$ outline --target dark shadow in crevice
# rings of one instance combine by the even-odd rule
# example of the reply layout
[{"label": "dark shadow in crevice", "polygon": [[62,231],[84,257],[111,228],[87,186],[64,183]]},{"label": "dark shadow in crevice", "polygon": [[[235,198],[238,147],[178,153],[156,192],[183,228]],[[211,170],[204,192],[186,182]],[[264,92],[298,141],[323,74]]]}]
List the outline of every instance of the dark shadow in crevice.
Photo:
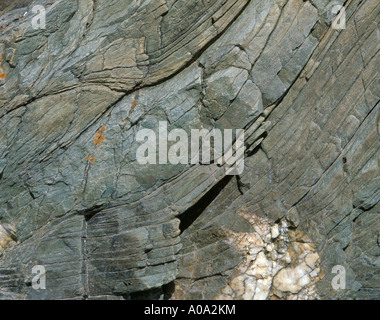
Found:
[{"label": "dark shadow in crevice", "polygon": [[163,293],[162,288],[153,288],[155,289],[150,289],[143,291],[131,293],[129,296],[130,298],[130,300],[161,300],[163,295]]},{"label": "dark shadow in crevice", "polygon": [[135,292],[128,294],[120,295],[126,300],[170,300],[174,292],[175,286],[174,281],[173,281],[169,283],[162,286],[163,287],[156,288]]},{"label": "dark shadow in crevice", "polygon": [[103,204],[101,205],[96,205],[92,207],[87,208],[83,210],[81,210],[77,212],[76,211],[77,215],[81,215],[84,216],[86,222],[88,222],[98,213],[105,209],[107,207]]},{"label": "dark shadow in crevice", "polygon": [[215,199],[221,192],[231,180],[234,177],[232,176],[226,176],[222,179],[213,187],[196,203],[180,215],[177,217],[180,221],[179,227],[181,234],[193,224],[194,222],[204,211]]},{"label": "dark shadow in crevice", "polygon": [[175,285],[174,281],[171,282],[163,286],[162,288],[164,296],[164,300],[170,300],[170,299],[174,293],[175,289]]}]

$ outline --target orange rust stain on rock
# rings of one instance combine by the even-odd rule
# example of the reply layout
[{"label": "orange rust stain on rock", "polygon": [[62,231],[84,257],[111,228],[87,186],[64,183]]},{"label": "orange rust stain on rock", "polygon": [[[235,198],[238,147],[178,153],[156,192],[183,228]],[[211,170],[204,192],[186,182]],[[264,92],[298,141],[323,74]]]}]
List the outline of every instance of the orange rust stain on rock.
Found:
[{"label": "orange rust stain on rock", "polygon": [[138,101],[137,98],[131,102],[131,107],[130,111],[128,115],[129,118],[132,114],[133,113]]},{"label": "orange rust stain on rock", "polygon": [[102,133],[107,130],[105,126],[102,126],[97,132],[94,138],[94,140],[93,140],[96,145],[99,146],[101,145],[105,138],[104,134]]},{"label": "orange rust stain on rock", "polygon": [[3,56],[0,56],[0,79],[3,80],[5,79],[6,75],[6,73],[1,64],[3,63],[1,62],[5,59],[4,58]]},{"label": "orange rust stain on rock", "polygon": [[[100,146],[104,140],[105,138],[104,134],[102,133],[106,131],[106,128],[103,124],[98,130],[93,140],[95,144],[95,145]],[[95,157],[90,157],[90,155],[87,155],[86,158],[90,163],[94,163],[96,159]]]},{"label": "orange rust stain on rock", "polygon": [[130,119],[129,119],[132,114],[133,113],[136,106],[138,102],[139,94],[139,92],[137,92],[134,99],[131,103],[131,108],[127,117],[127,118],[124,119],[121,125],[123,126],[121,127],[124,127]]},{"label": "orange rust stain on rock", "polygon": [[96,134],[96,135],[93,141],[94,141],[94,143],[98,146],[100,146],[104,140],[105,138],[106,137],[102,134]]},{"label": "orange rust stain on rock", "polygon": [[128,117],[132,114],[138,102],[139,94],[139,92],[137,92],[134,99],[131,103],[131,109],[129,113]]},{"label": "orange rust stain on rock", "polygon": [[88,155],[87,154],[86,158],[90,163],[94,163],[96,159],[95,157],[91,157]]}]

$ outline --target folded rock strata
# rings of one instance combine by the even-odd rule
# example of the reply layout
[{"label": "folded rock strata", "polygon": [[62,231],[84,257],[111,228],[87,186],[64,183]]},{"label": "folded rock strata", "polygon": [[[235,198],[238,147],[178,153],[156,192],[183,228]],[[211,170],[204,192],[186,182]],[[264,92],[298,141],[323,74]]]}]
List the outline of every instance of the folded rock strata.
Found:
[{"label": "folded rock strata", "polygon": [[[0,299],[133,299],[137,298],[208,299],[378,299],[380,278],[380,184],[379,29],[378,25],[380,5],[376,0],[319,1],[283,0],[189,0],[21,0],[1,2],[0,14],[0,207]],[[170,129],[181,128],[189,133],[193,128],[245,129],[245,170],[240,176],[227,176],[225,166],[216,164],[140,165],[136,159],[136,134],[143,128],[157,129],[159,121],[167,121]],[[32,268],[40,264],[46,268],[46,290],[36,290],[31,286]],[[31,23],[35,4],[46,7],[46,29],[34,29]],[[345,30],[333,29],[332,5],[344,5],[346,19]],[[337,290],[332,287],[333,267],[338,265],[346,269],[346,289]]]}]

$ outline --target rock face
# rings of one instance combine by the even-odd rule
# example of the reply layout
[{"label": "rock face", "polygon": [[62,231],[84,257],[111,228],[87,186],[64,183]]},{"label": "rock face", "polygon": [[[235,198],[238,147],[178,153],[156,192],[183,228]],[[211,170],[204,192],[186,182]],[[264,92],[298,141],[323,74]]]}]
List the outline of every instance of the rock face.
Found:
[{"label": "rock face", "polygon": [[[189,0],[19,0],[0,3],[0,276],[0,298],[13,299],[380,299],[380,148],[379,63],[380,34],[378,26],[380,5],[377,0],[313,1],[291,0]],[[169,131],[180,127],[190,135],[192,129],[244,129],[244,171],[235,176],[226,174],[226,165],[213,161],[209,164],[192,164],[186,161],[175,164],[141,164],[136,156],[139,146],[136,137],[144,127],[158,132],[159,122],[167,122]],[[32,268],[37,265],[46,268],[46,289],[34,289]],[[46,10],[45,28],[35,28],[32,23],[40,12],[32,9],[41,4]],[[345,286],[338,288],[333,285],[336,265],[345,269]],[[344,5],[337,18],[337,5]]]}]

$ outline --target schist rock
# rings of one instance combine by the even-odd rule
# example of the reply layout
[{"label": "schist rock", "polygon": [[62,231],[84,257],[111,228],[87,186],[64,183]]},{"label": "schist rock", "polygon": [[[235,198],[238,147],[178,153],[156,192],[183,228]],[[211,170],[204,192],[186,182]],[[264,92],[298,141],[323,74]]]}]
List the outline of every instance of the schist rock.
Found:
[{"label": "schist rock", "polygon": [[[19,0],[0,3],[0,299],[380,299],[380,265],[380,189],[379,22],[380,3],[376,0],[351,1],[253,0],[133,0]],[[159,150],[171,150],[175,163],[140,163],[135,155],[144,141],[137,141],[138,133],[145,129],[159,137],[159,122],[167,124],[167,131],[191,135],[192,130],[244,130],[244,168],[233,175],[214,153],[206,164],[181,158],[173,146],[178,136],[166,140],[167,146],[160,148],[158,137],[152,158],[159,159]],[[33,284],[35,266],[43,266],[45,289],[34,289]],[[210,148],[221,142],[210,139]]]}]

